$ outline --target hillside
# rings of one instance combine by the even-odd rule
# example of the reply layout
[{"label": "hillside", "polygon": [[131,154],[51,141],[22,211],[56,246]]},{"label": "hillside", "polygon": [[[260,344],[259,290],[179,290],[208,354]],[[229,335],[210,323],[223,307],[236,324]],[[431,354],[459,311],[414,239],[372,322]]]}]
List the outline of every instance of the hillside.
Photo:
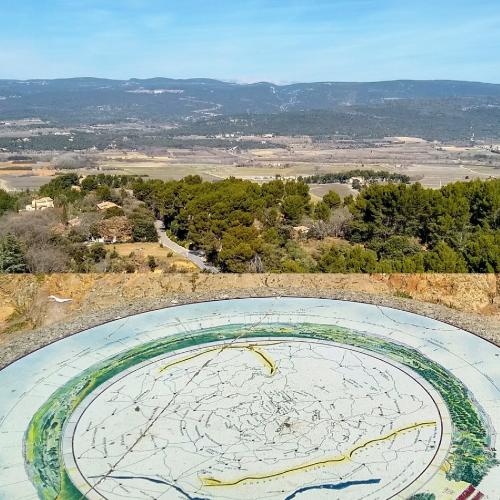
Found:
[{"label": "hillside", "polygon": [[270,83],[238,84],[206,79],[179,80],[162,78],[143,80],[111,80],[88,78],[55,80],[0,80],[0,115],[3,121],[31,120],[30,124],[73,127],[109,123],[133,123],[182,125],[181,134],[199,133],[203,135],[224,132],[251,132],[318,135],[329,134],[370,137],[397,134],[417,135],[440,139],[467,139],[473,130],[478,138],[488,139],[500,135],[500,85],[457,81],[396,81],[365,83],[301,83],[280,86]]}]

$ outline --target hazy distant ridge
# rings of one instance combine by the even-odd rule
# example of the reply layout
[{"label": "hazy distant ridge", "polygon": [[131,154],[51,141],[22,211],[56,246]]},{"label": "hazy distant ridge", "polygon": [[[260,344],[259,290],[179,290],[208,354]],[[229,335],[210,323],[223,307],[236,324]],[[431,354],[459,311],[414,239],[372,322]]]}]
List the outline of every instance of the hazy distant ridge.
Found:
[{"label": "hazy distant ridge", "polygon": [[[164,78],[120,80],[89,78],[51,80],[0,80],[0,121],[29,118],[37,118],[54,124],[70,126],[131,121],[180,124],[218,120],[215,130],[228,130],[226,116],[256,115],[257,122],[262,122],[260,115],[274,116],[263,123],[271,131],[281,132],[272,128],[286,120],[286,115],[280,118],[275,117],[290,112],[307,118],[311,122],[310,113],[324,112],[331,113],[330,117],[322,115],[327,133],[344,129],[347,124],[351,133],[356,134],[356,123],[375,121],[377,127],[377,134],[401,128],[407,133],[412,133],[412,122],[421,122],[415,133],[425,130],[425,121],[430,123],[435,117],[440,120],[438,136],[463,137],[473,128],[477,136],[489,137],[500,134],[500,85],[476,82],[452,81],[418,81],[406,80],[366,83],[327,82],[280,85],[269,83],[239,84],[208,79],[179,80]],[[294,130],[301,127],[296,122]],[[363,127],[359,133],[366,135]],[[213,122],[209,128],[214,129]]]}]

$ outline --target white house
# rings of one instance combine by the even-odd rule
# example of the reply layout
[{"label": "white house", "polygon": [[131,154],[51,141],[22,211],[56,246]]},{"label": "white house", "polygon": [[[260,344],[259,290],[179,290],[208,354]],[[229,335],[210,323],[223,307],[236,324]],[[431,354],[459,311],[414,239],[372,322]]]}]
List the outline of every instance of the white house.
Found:
[{"label": "white house", "polygon": [[52,198],[48,197],[45,197],[37,199],[32,200],[32,201],[31,205],[26,205],[25,211],[31,211],[44,210],[50,208],[54,208],[54,202]]}]

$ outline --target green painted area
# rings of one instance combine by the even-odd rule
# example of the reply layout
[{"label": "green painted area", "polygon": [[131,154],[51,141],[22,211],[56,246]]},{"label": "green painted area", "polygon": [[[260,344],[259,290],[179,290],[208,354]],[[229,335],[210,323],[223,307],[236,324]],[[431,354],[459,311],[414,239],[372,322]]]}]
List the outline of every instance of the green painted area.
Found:
[{"label": "green painted area", "polygon": [[201,330],[191,335],[180,334],[147,343],[110,358],[89,368],[57,390],[33,417],[26,435],[25,446],[25,456],[27,468],[41,499],[81,500],[82,495],[71,482],[65,470],[60,447],[64,423],[82,401],[98,387],[116,375],[142,362],[183,349],[233,339],[252,339],[266,337],[296,337],[332,341],[349,346],[363,348],[405,365],[428,381],[441,395],[448,407],[454,426],[453,447],[448,459],[452,465],[449,475],[450,479],[466,481],[477,485],[495,463],[494,455],[488,448],[489,432],[465,386],[449,372],[414,349],[376,337],[371,337],[343,328],[333,326],[305,324],[291,326],[277,325],[260,326],[230,325]]}]

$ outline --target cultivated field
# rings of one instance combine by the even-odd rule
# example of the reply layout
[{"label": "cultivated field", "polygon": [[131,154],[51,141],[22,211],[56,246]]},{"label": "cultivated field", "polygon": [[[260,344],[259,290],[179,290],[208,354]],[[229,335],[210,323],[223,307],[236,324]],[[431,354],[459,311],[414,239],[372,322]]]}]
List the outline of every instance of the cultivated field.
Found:
[{"label": "cultivated field", "polygon": [[[450,182],[479,178],[500,177],[500,154],[491,152],[488,145],[478,145],[469,147],[425,141],[414,138],[390,138],[379,141],[366,141],[314,140],[309,137],[281,137],[268,140],[280,146],[271,148],[259,137],[241,137],[242,141],[249,140],[263,142],[261,149],[215,148],[202,147],[186,148],[174,148],[147,152],[123,151],[86,152],[81,153],[94,161],[95,168],[79,170],[83,174],[98,172],[141,175],[164,180],[181,178],[187,175],[201,175],[204,179],[215,181],[233,176],[258,182],[266,182],[278,176],[292,178],[330,172],[338,172],[356,169],[386,170],[407,175],[427,187],[437,188]],[[47,169],[51,164],[45,153],[42,161],[19,169],[0,157],[0,179],[11,189],[33,189],[46,181]],[[315,196],[322,196],[327,188],[315,185],[311,193]],[[351,192],[347,186],[331,186],[343,196]]]}]

